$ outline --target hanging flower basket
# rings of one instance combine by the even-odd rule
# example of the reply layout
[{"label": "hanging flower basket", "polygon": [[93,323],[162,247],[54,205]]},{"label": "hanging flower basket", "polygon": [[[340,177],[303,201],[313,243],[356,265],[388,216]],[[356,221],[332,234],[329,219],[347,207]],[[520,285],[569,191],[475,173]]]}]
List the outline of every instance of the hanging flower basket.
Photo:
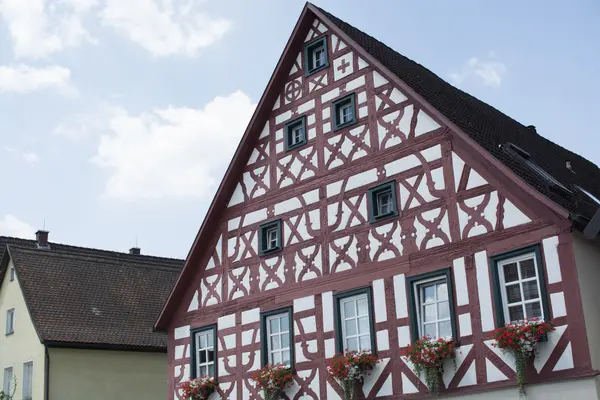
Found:
[{"label": "hanging flower basket", "polygon": [[363,382],[364,376],[369,374],[374,367],[379,362],[376,356],[369,351],[353,352],[355,351],[346,351],[345,353],[336,356],[328,361],[327,369],[330,375],[338,381],[344,392],[344,400],[355,400],[357,395],[359,384]]},{"label": "hanging flower basket", "polygon": [[455,342],[451,339],[440,338],[436,340],[424,337],[403,350],[403,354],[413,365],[414,371],[417,376],[425,375],[425,383],[430,392],[435,394],[439,393],[442,381],[444,370],[444,362],[448,359],[455,359]]},{"label": "hanging flower basket", "polygon": [[517,381],[520,393],[525,394],[525,388],[526,380],[525,373],[527,361],[533,357],[538,343],[546,338],[549,333],[555,330],[554,326],[547,322],[536,319],[530,319],[508,324],[501,328],[496,329],[493,333],[495,341],[494,346],[512,354],[515,359]]},{"label": "hanging flower basket", "polygon": [[214,378],[212,377],[199,377],[201,378],[192,379],[181,384],[180,383],[180,387],[182,394],[184,400],[204,400],[208,399],[211,394],[215,392],[218,386]]},{"label": "hanging flower basket", "polygon": [[250,378],[255,381],[258,388],[260,388],[263,392],[263,400],[275,400],[279,399],[287,387],[288,387],[294,382],[294,377],[290,367],[280,364],[275,366],[268,364]]}]

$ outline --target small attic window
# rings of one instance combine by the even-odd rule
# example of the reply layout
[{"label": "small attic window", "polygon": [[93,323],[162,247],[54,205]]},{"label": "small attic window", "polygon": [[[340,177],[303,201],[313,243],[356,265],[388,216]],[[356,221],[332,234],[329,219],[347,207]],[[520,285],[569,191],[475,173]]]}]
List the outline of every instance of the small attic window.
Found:
[{"label": "small attic window", "polygon": [[507,143],[501,147],[509,154],[521,160],[528,168],[534,172],[543,179],[550,185],[557,186],[566,191],[571,191],[550,174],[532,160],[531,156],[528,152],[517,146],[512,143]]},{"label": "small attic window", "polygon": [[325,68],[329,65],[327,46],[327,36],[322,37],[312,41],[306,45],[304,50],[305,62],[306,76],[310,75]]}]

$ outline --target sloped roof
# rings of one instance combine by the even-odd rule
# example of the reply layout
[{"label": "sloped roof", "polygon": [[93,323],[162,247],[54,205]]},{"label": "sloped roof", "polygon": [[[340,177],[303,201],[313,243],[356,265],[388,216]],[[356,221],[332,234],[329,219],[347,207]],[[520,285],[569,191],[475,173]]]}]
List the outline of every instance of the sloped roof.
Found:
[{"label": "sloped roof", "polygon": [[[499,160],[531,186],[573,214],[579,214],[590,219],[598,208],[592,200],[573,186],[578,185],[600,199],[600,169],[595,164],[547,139],[493,107],[446,82],[430,70],[402,55],[376,39],[318,7],[314,6],[361,47],[403,81],[486,150]],[[530,153],[532,160],[573,192],[566,192],[549,185],[545,179],[502,150],[501,146],[510,142]],[[571,165],[571,171],[566,166],[567,160]]]},{"label": "sloped roof", "polygon": [[33,323],[42,341],[50,345],[69,345],[87,347],[121,348],[160,351],[166,351],[167,334],[153,331],[153,325],[183,266],[183,260],[137,255],[51,243],[49,249],[38,249],[36,241],[5,237],[0,237],[0,249],[6,249],[0,271],[2,277],[9,257],[13,260],[17,274]]}]

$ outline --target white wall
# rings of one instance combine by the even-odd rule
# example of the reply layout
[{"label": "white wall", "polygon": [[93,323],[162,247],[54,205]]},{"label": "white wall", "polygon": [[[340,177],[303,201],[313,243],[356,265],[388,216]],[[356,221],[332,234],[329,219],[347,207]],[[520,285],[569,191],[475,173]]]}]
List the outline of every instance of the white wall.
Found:
[{"label": "white wall", "polygon": [[584,312],[586,330],[590,349],[592,363],[592,367],[596,369],[600,368],[600,342],[598,338],[600,334],[600,311],[598,307],[598,289],[600,286],[600,240],[590,240],[577,232],[573,234],[574,251]]},{"label": "white wall", "polygon": [[[33,361],[33,398],[42,400],[44,393],[44,347],[40,342],[29,315],[17,276],[13,282],[9,281],[10,269],[13,265],[11,260],[0,287],[0,367],[1,371],[0,379],[3,379],[3,372],[4,368],[12,366],[18,381],[16,396],[17,400],[21,398],[23,365],[24,362]],[[5,336],[6,318],[6,311],[15,308],[15,323],[14,334]]]}]

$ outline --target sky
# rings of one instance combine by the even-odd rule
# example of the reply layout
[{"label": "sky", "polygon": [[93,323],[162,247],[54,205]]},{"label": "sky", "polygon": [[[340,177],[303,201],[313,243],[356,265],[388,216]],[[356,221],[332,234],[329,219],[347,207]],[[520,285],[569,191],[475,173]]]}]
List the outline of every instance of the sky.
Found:
[{"label": "sky", "polygon": [[[122,251],[137,245],[147,254],[185,259],[223,174],[303,8],[303,0],[0,0],[0,168],[3,186],[0,197],[0,235],[34,238],[34,231],[46,227],[53,242]],[[363,0],[316,0],[317,5],[375,37],[464,90],[499,109],[526,125],[535,125],[544,136],[600,165],[600,126],[597,118],[600,108],[600,4],[597,0],[557,1],[434,1],[374,0],[367,3]]]}]

